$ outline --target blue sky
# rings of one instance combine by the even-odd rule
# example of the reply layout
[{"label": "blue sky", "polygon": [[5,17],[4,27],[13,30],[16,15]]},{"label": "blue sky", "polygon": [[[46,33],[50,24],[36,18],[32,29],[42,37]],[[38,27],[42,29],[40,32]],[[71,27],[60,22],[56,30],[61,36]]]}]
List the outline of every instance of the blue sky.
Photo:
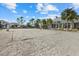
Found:
[{"label": "blue sky", "polygon": [[30,20],[32,18],[36,18],[34,19],[41,18],[39,19],[46,18],[54,18],[55,16],[59,16],[60,18],[60,14],[64,9],[74,7],[75,11],[79,14],[79,4],[77,3],[1,3],[0,6],[0,19],[11,22],[16,22],[16,18],[22,16],[23,16],[27,23],[29,19]]}]

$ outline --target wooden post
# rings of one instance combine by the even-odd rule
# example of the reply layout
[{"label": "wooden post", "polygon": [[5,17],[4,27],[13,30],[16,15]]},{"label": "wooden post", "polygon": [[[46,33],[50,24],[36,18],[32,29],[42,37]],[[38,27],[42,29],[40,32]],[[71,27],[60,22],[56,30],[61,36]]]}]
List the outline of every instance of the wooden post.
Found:
[{"label": "wooden post", "polygon": [[13,34],[13,30],[12,32],[11,40],[12,42],[14,38]]}]

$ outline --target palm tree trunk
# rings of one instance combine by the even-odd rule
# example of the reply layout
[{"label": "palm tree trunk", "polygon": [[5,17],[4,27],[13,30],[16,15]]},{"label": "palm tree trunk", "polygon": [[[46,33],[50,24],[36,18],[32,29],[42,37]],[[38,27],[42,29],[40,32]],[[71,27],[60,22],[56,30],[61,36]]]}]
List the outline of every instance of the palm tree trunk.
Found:
[{"label": "palm tree trunk", "polygon": [[74,29],[74,22],[72,22],[72,29]]},{"label": "palm tree trunk", "polygon": [[67,23],[67,32],[69,28],[68,27],[68,20]]},{"label": "palm tree trunk", "polygon": [[62,22],[62,31],[64,28],[64,24]]},{"label": "palm tree trunk", "polygon": [[71,30],[74,29],[74,22],[72,20],[71,26]]}]

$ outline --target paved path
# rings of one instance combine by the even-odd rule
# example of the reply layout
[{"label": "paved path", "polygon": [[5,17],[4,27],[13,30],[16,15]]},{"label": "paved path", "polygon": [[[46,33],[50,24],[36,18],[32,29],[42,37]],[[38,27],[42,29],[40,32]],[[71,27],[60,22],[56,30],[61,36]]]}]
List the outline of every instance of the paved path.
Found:
[{"label": "paved path", "polygon": [[62,31],[48,30],[32,29],[12,29],[8,32],[7,32],[4,30],[0,30],[0,55],[3,56],[12,56],[10,55],[15,56],[53,56],[55,55],[60,56],[64,56],[62,55],[68,56],[73,55],[71,56],[75,55],[79,55],[79,32],[66,32]]}]

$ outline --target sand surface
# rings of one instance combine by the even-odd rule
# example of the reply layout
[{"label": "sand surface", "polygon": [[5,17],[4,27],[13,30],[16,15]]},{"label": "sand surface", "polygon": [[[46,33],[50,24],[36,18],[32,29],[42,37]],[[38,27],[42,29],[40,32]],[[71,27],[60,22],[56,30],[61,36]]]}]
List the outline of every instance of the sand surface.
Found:
[{"label": "sand surface", "polygon": [[10,29],[10,31],[8,32],[5,30],[0,30],[0,56],[76,56],[74,55],[78,56],[77,55],[79,56],[79,32],[68,32],[62,31],[48,30],[32,29]]}]

